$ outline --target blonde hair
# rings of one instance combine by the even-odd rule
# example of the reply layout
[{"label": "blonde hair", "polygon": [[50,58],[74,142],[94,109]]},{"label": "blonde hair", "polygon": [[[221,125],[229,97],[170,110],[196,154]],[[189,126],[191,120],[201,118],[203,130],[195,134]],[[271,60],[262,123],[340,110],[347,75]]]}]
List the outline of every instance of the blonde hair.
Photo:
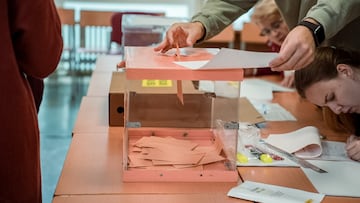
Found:
[{"label": "blonde hair", "polygon": [[255,23],[257,23],[263,21],[263,20],[273,16],[280,17],[280,18],[282,17],[280,12],[274,0],[260,0],[254,7],[253,13],[251,16],[251,21]]}]

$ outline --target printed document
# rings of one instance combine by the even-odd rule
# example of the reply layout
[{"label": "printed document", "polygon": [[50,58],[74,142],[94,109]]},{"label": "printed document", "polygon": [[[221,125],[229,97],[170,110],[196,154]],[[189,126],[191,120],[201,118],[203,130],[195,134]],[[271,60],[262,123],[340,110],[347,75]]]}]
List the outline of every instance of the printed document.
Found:
[{"label": "printed document", "polygon": [[285,187],[267,184],[249,181],[246,181],[233,188],[228,192],[228,196],[238,198],[244,199],[257,202],[268,203],[277,203],[281,202],[292,203],[307,203],[305,202],[319,203],[323,200],[324,196],[323,194],[314,193],[292,188]]}]

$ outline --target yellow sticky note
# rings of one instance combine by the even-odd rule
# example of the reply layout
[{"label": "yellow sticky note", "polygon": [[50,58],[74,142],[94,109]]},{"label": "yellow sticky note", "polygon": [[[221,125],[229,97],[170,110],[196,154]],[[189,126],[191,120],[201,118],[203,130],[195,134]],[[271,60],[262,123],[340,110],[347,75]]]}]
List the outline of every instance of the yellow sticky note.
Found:
[{"label": "yellow sticky note", "polygon": [[142,87],[172,87],[172,80],[142,80]]}]

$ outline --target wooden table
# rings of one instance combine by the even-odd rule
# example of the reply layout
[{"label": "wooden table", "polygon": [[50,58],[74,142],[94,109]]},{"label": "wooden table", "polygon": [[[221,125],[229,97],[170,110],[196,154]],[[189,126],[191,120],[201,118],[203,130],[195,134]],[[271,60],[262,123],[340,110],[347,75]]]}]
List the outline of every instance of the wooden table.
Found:
[{"label": "wooden table", "polygon": [[139,195],[135,194],[113,195],[89,195],[63,196],[55,196],[53,202],[54,203],[123,203],[121,202],[128,203],[213,203],[217,202],[222,203],[222,202],[227,203],[225,202],[234,203],[238,203],[249,202],[238,199],[232,198],[223,195],[204,193],[201,194],[145,194]]},{"label": "wooden table", "polygon": [[[321,109],[303,99],[295,92],[282,92],[280,93],[275,93],[272,102],[280,104],[297,118],[297,121],[277,121],[267,122],[266,127],[261,130],[262,136],[265,137],[272,133],[284,133],[296,130],[303,127],[311,125],[317,127],[322,135],[325,135],[328,140],[337,141],[345,141],[348,135],[343,133],[338,133],[331,130],[323,122]],[[238,167],[238,171],[243,181],[253,181],[282,186],[313,192],[318,192],[300,168],[288,167],[246,167]],[[360,202],[360,198],[332,197],[326,196],[323,202],[329,203],[342,202]],[[278,82],[281,80],[275,76],[262,76],[261,78],[273,81]]]},{"label": "wooden table", "polygon": [[[94,202],[186,202],[249,202],[244,200],[227,197],[227,192],[233,187],[238,183],[199,183],[169,182],[131,183],[122,181],[122,144],[123,127],[109,127],[107,122],[108,116],[107,110],[108,100],[107,96],[88,96],[83,98],[74,130],[74,134],[54,196],[53,203]],[[301,101],[298,95],[294,93],[275,93],[273,101],[279,103],[297,117],[298,121],[268,122],[265,128],[261,130],[264,137],[271,133],[282,133],[309,125],[314,125],[331,140],[345,141],[346,136],[342,134],[337,134],[326,128],[321,118],[321,113],[317,107],[305,101]],[[300,189],[312,192],[317,191],[300,168],[286,167],[237,167],[242,181],[248,180]],[[327,203],[344,202],[359,202],[360,198],[330,197],[326,196],[323,202]]]}]

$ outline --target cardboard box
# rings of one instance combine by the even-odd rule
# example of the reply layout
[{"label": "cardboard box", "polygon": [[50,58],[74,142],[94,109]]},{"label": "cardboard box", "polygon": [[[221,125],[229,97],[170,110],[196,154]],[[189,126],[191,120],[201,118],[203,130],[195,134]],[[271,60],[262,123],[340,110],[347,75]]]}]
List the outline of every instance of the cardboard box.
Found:
[{"label": "cardboard box", "polygon": [[[159,80],[130,80],[127,85],[132,87],[131,94],[135,102],[131,103],[133,111],[131,114],[131,120],[142,120],[142,126],[155,127],[160,125],[170,127],[179,126],[179,124],[183,126],[200,128],[205,127],[210,127],[211,113],[211,94],[207,94],[196,90],[193,81],[185,81],[182,85],[183,91],[187,93],[183,95],[184,101],[187,105],[183,105],[179,102],[170,103],[167,101],[172,101],[176,95],[172,94],[176,89],[176,81],[163,81],[166,85],[153,88],[144,88],[144,82],[159,82]],[[124,72],[113,72],[109,92],[109,126],[124,126],[124,114],[125,110],[124,103],[124,94],[126,90],[126,80]],[[156,103],[153,97],[157,96]],[[153,108],[148,108],[150,106]]]},{"label": "cardboard box", "polygon": [[109,119],[109,126],[124,126],[124,103],[125,81],[125,73],[123,72],[113,72],[112,75],[109,92],[109,105],[108,111]]},{"label": "cardboard box", "polygon": [[[109,96],[109,107],[108,111],[109,119],[109,126],[124,126],[124,103],[125,81],[126,81],[125,72],[113,72],[110,85]],[[184,118],[189,112],[197,109],[201,112],[203,117],[210,116],[209,109],[211,106],[210,102],[208,98],[212,96],[210,93],[206,94],[197,90],[196,89],[197,83],[198,82],[194,81],[190,84],[184,84],[185,91],[192,91],[195,95],[189,95],[189,100],[192,100],[193,106],[189,108],[185,109],[179,109],[179,113],[182,113],[182,116],[178,114],[180,118]],[[249,102],[247,98],[240,98],[240,106],[239,110],[240,122],[246,122],[254,124],[265,122],[265,120],[261,114],[257,112],[253,105]],[[162,109],[162,113],[157,114],[153,115],[152,120],[148,120],[154,122],[151,126],[156,126],[155,124],[156,120],[159,120],[159,116],[166,114],[166,109],[175,107],[165,102],[165,104],[159,103],[159,107],[163,107],[159,111]],[[145,98],[142,100],[149,102],[151,101],[151,95],[143,93],[143,94],[137,96]],[[163,93],[168,93],[172,92],[174,87],[169,89],[163,89],[159,88],[159,91],[163,91]],[[205,123],[201,125],[197,123],[193,123],[195,126],[210,127],[210,123]],[[164,94],[165,95],[161,95],[164,101],[166,101],[173,96]],[[144,104],[139,104],[139,108],[143,109],[146,108],[146,103],[142,103]],[[138,85],[138,93],[143,92],[142,88]],[[230,111],[225,113],[231,113]],[[192,122],[191,120],[188,122]]]}]

